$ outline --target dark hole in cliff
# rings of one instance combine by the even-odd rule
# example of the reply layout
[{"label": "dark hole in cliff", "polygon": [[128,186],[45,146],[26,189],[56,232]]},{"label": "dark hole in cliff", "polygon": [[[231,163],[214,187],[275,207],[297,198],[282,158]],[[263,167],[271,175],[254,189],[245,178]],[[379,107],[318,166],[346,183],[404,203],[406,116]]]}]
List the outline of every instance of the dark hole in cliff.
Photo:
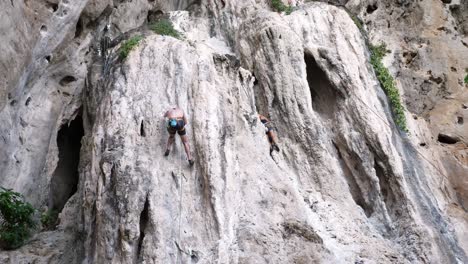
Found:
[{"label": "dark hole in cliff", "polygon": [[307,79],[312,98],[312,103],[313,109],[323,116],[325,116],[329,118],[332,117],[335,110],[337,97],[336,93],[333,88],[326,74],[318,65],[315,59],[311,54],[305,53],[304,58],[306,65]]},{"label": "dark hole in cliff", "polygon": [[74,38],[79,38],[81,35],[83,31],[84,23],[83,24],[83,19],[80,17],[78,20],[78,21],[75,28],[75,33]]},{"label": "dark hole in cliff", "polygon": [[76,81],[77,79],[75,77],[71,76],[66,76],[62,78],[59,83],[62,86],[64,86]]},{"label": "dark hole in cliff", "polygon": [[255,76],[253,77],[254,79],[253,85],[255,86],[259,84],[258,80],[259,79],[255,78]]},{"label": "dark hole in cliff", "polygon": [[140,136],[145,137],[146,137],[146,134],[144,126],[144,121],[141,121],[140,130]]},{"label": "dark hole in cliff", "polygon": [[375,4],[371,4],[373,5],[368,5],[366,11],[368,14],[371,14],[378,9],[378,6]]},{"label": "dark hole in cliff", "polygon": [[[186,11],[193,12],[197,10],[201,5],[201,0],[192,0],[194,1],[189,2],[187,6],[186,7],[180,6],[179,5],[179,9],[185,9]],[[222,4],[225,2],[221,1],[220,0],[223,9],[226,6]]]},{"label": "dark hole in cliff", "polygon": [[437,139],[440,143],[447,144],[455,144],[461,140],[458,137],[446,134],[440,133],[438,135],[438,139]]},{"label": "dark hole in cliff", "polygon": [[464,123],[464,118],[460,116],[458,116],[457,119],[457,123],[461,125],[465,124]]},{"label": "dark hole in cliff", "polygon": [[[333,144],[338,155],[340,164],[342,168],[344,176],[349,188],[352,197],[356,204],[362,208],[366,216],[369,217],[374,213],[372,206],[367,203],[366,202],[363,196],[363,194],[356,180],[355,176],[347,163],[347,161],[343,157],[341,151],[333,141]],[[354,166],[351,164],[352,167],[356,167]]]},{"label": "dark hole in cliff", "polygon": [[140,219],[139,224],[140,234],[138,242],[138,249],[137,254],[140,258],[141,256],[141,252],[145,235],[145,230],[147,226],[149,219],[149,203],[148,198],[147,196],[143,210],[140,215]]},{"label": "dark hole in cliff", "polygon": [[84,134],[83,123],[81,115],[79,115],[69,124],[64,124],[60,129],[57,136],[57,142],[59,154],[58,153],[59,158],[58,163],[51,180],[49,198],[49,208],[58,212],[62,210],[68,200],[77,190],[77,188],[79,177],[78,167],[80,159],[81,140]]},{"label": "dark hole in cliff", "polygon": [[159,10],[150,10],[148,13],[147,17],[147,21],[149,24],[157,22],[158,20],[162,18],[164,14],[163,11]]},{"label": "dark hole in cliff", "polygon": [[25,103],[26,107],[27,106],[29,105],[31,101],[31,97],[28,97]]},{"label": "dark hole in cliff", "polygon": [[51,60],[51,56],[49,55],[45,57],[45,59],[49,64]]},{"label": "dark hole in cliff", "polygon": [[194,263],[198,263],[199,259],[199,255],[198,257],[199,253],[196,251],[192,251],[191,256],[190,254],[191,260],[191,262]]},{"label": "dark hole in cliff", "polygon": [[47,8],[51,9],[52,12],[56,12],[58,9],[58,4],[54,3],[47,2],[46,4]]}]

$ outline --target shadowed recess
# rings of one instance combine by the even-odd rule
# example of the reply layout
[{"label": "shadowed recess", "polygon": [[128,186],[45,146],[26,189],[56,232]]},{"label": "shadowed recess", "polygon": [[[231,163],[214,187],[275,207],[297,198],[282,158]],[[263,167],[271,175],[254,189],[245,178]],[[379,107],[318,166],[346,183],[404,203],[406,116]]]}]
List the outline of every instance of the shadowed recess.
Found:
[{"label": "shadowed recess", "polygon": [[312,98],[312,104],[314,111],[318,112],[322,117],[330,118],[333,117],[334,113],[336,107],[337,95],[333,87],[327,77],[325,73],[317,64],[315,58],[311,54],[305,53],[304,55],[304,59],[306,66],[307,75],[307,79]]},{"label": "shadowed recess", "polygon": [[149,203],[148,198],[147,196],[144,206],[144,208],[140,215],[139,226],[140,231],[140,235],[138,241],[138,246],[137,255],[141,260],[142,258],[141,253],[144,239],[145,235],[145,230],[147,226],[149,219]]},{"label": "shadowed recess", "polygon": [[49,199],[49,208],[60,212],[63,208],[67,201],[77,190],[77,186],[79,178],[78,168],[80,157],[81,139],[84,134],[82,117],[79,115],[69,124],[64,124],[58,133],[57,138],[57,143],[59,151],[59,160],[51,181]]}]

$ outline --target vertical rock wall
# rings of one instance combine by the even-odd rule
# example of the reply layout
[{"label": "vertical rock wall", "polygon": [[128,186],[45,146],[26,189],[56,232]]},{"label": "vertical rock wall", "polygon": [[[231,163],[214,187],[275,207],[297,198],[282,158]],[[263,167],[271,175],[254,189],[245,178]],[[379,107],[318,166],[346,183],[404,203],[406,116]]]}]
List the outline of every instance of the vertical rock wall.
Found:
[{"label": "vertical rock wall", "polygon": [[[142,1],[129,2],[91,1],[59,2],[47,24],[47,30],[34,44],[31,60],[8,78],[20,80],[14,91],[17,104],[7,103],[0,112],[0,145],[0,184],[22,192],[38,207],[62,207],[59,226],[52,231],[38,233],[29,244],[16,251],[2,252],[0,258],[5,263],[37,262],[46,263],[347,263],[462,263],[466,260],[463,232],[454,232],[454,227],[466,229],[463,210],[457,218],[447,215],[447,207],[458,199],[453,186],[420,156],[414,136],[407,137],[395,127],[386,99],[369,64],[367,47],[362,35],[344,10],[324,3],[300,3],[291,15],[273,13],[266,1]],[[169,157],[162,156],[167,137],[162,116],[170,105],[181,105],[189,119],[187,130],[196,164],[189,168],[179,138]],[[147,29],[147,22],[162,16],[171,19],[183,36],[179,39],[157,35]],[[279,136],[281,152],[270,154],[263,126],[257,119],[258,112],[272,118]],[[120,41],[135,35],[144,35],[143,39],[124,61],[118,58]],[[29,7],[12,5],[11,12],[26,12]],[[77,154],[79,147],[79,164],[77,172],[72,164]],[[77,133],[80,124],[84,134]],[[78,183],[72,180],[76,171]]]}]

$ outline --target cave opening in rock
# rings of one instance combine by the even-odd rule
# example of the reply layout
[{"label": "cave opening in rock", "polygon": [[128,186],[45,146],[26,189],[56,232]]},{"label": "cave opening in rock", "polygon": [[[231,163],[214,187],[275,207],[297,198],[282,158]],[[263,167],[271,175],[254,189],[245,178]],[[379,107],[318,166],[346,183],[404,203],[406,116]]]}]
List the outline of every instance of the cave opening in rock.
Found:
[{"label": "cave opening in rock", "polygon": [[65,86],[72,83],[73,82],[77,81],[77,79],[73,76],[68,76],[70,75],[63,77],[59,82],[59,83],[61,86]]},{"label": "cave opening in rock", "polygon": [[147,18],[147,22],[150,24],[154,23],[161,19],[164,15],[164,12],[160,10],[149,10],[148,13]]},{"label": "cave opening in rock", "polygon": [[79,177],[78,167],[80,159],[81,140],[84,134],[83,123],[81,115],[78,115],[71,123],[62,125],[57,135],[57,142],[59,154],[59,158],[58,163],[51,180],[49,198],[49,208],[58,212],[62,210],[68,200],[77,190],[77,188]]},{"label": "cave opening in rock", "polygon": [[139,224],[140,234],[138,242],[137,256],[141,257],[141,252],[145,235],[145,230],[149,220],[149,204],[148,197],[147,197],[145,202],[143,211],[141,212],[140,217]]},{"label": "cave opening in rock", "polygon": [[459,142],[461,140],[458,137],[447,134],[439,133],[438,136],[438,142],[445,144],[455,144]]},{"label": "cave opening in rock", "polygon": [[372,5],[368,5],[366,9],[366,11],[368,14],[372,14],[374,12],[378,9],[378,5],[376,4],[370,4]]},{"label": "cave opening in rock", "polygon": [[334,115],[335,107],[336,107],[337,95],[326,74],[318,65],[314,57],[310,53],[305,53],[304,58],[306,66],[307,78],[308,83],[312,98],[312,103],[313,109],[323,116],[330,118]]}]

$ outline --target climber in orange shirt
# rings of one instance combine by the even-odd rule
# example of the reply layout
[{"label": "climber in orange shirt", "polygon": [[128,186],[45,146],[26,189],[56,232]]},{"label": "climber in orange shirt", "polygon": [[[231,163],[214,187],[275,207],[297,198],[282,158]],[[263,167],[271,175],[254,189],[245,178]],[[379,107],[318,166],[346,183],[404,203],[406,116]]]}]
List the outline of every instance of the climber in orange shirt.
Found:
[{"label": "climber in orange shirt", "polygon": [[174,106],[165,113],[164,118],[166,119],[167,129],[169,133],[169,137],[167,143],[166,150],[164,154],[165,156],[169,155],[171,147],[175,140],[175,134],[178,133],[183,143],[184,147],[190,166],[194,165],[194,162],[191,156],[189,143],[185,128],[188,122],[183,110],[176,106]]},{"label": "climber in orange shirt", "polygon": [[260,114],[258,114],[258,116],[261,122],[265,125],[266,129],[266,134],[270,143],[270,154],[275,150],[279,152],[280,150],[278,146],[277,145],[277,139],[275,134],[274,129],[269,119],[264,116]]}]

